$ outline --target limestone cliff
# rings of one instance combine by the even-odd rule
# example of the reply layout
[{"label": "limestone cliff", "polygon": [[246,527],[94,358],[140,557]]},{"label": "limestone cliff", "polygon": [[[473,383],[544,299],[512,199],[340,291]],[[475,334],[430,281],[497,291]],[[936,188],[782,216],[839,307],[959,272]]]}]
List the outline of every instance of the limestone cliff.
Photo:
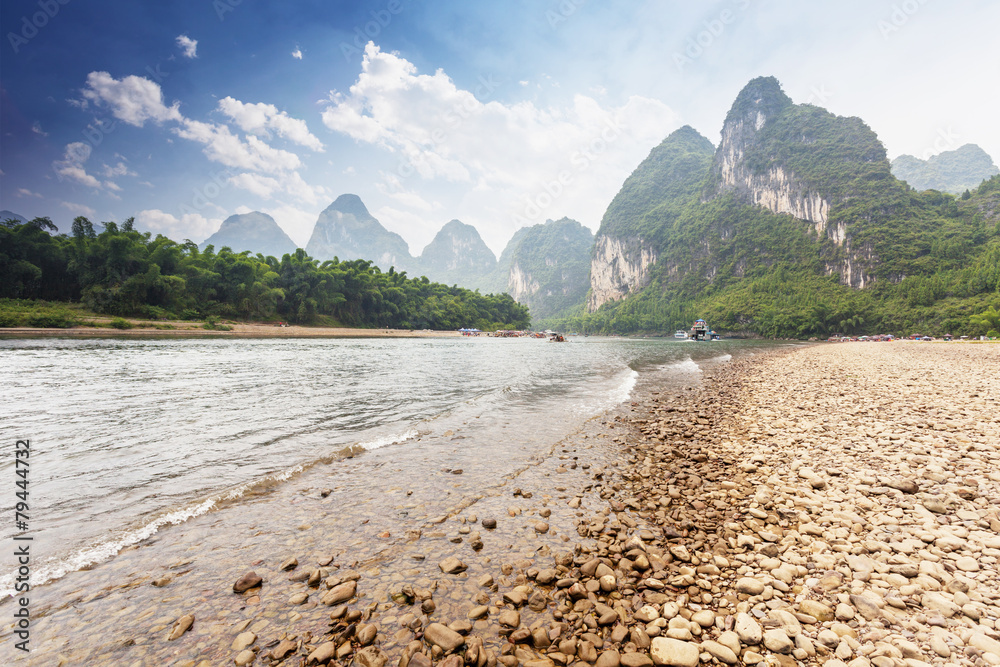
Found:
[{"label": "limestone cliff", "polygon": [[766,165],[759,155],[768,126],[792,106],[792,101],[785,95],[776,79],[766,77],[752,80],[739,94],[727,116],[721,134],[721,143],[714,156],[707,199],[730,193],[739,201],[766,208],[775,213],[786,213],[805,221],[825,225],[829,218],[830,202],[786,166],[771,160]]},{"label": "limestone cliff", "polygon": [[658,258],[665,230],[680,212],[682,206],[697,193],[705,179],[714,149],[711,143],[691,127],[684,126],[671,134],[655,148],[627,179],[603,216],[596,238],[590,266],[590,288],[586,310],[593,312],[606,302],[621,299],[644,288],[650,280],[650,270]]},{"label": "limestone cliff", "polygon": [[504,290],[517,301],[528,306],[534,321],[557,315],[584,302],[587,293],[589,260],[594,240],[592,232],[575,220],[565,218],[517,230],[501,255],[498,265],[496,279],[498,289]]},{"label": "limestone cliff", "polygon": [[649,281],[650,269],[657,260],[657,252],[639,237],[623,238],[601,235],[596,240],[591,260],[590,289],[587,304],[588,311],[594,311],[607,301],[621,299],[646,286]]}]

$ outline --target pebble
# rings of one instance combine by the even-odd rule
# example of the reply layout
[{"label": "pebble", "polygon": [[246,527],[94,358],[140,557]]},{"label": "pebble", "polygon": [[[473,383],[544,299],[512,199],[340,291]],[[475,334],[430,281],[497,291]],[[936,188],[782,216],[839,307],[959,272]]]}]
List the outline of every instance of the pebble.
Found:
[{"label": "pebble", "polygon": [[254,572],[250,571],[239,578],[233,585],[233,591],[236,593],[241,593],[261,585],[262,583],[262,578]]}]

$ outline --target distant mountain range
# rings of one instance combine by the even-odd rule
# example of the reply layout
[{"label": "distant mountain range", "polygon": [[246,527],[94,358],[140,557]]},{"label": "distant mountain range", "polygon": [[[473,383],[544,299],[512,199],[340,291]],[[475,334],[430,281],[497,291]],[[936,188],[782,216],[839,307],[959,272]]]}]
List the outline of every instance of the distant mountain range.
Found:
[{"label": "distant mountain range", "polygon": [[5,209],[0,211],[0,221],[4,221],[12,219],[22,224],[28,221],[27,219],[20,215]]},{"label": "distant mountain range", "polygon": [[223,222],[220,229],[199,245],[201,249],[211,245],[218,249],[226,247],[239,251],[248,250],[252,252],[278,257],[295,251],[296,245],[291,239],[269,215],[257,211],[244,214],[232,215]]},{"label": "distant mountain range", "polygon": [[999,173],[1000,171],[989,155],[976,144],[966,144],[955,150],[946,151],[924,160],[908,155],[901,155],[891,162],[891,169],[894,176],[920,191],[932,189],[957,194],[974,190],[985,180]]},{"label": "distant mountain range", "polygon": [[[588,286],[588,271],[593,240],[593,233],[578,222],[566,218],[520,229],[515,234],[498,260],[473,226],[454,219],[446,223],[418,257],[411,256],[406,242],[400,235],[388,230],[373,216],[357,195],[344,193],[320,214],[305,250],[312,258],[322,261],[337,258],[342,261],[358,259],[370,260],[383,271],[393,268],[414,277],[426,276],[430,281],[480,290],[486,293],[505,292],[529,307],[534,318],[554,316],[584,301]],[[202,248],[213,245],[217,251],[226,246],[237,252],[246,250],[276,257],[295,251],[295,244],[270,216],[259,211],[227,217],[217,232],[200,244]]]}]

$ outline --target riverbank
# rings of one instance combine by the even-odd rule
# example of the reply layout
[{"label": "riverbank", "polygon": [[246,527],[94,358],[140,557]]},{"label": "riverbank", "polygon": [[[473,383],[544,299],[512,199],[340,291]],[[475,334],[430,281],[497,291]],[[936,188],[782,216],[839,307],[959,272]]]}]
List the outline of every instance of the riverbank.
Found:
[{"label": "riverbank", "polygon": [[[733,664],[851,663],[854,667],[935,664],[991,664],[997,649],[1000,464],[996,444],[1000,438],[1000,347],[925,345],[819,345],[787,352],[768,352],[707,368],[705,381],[668,392],[641,382],[630,403],[602,416],[488,493],[459,493],[434,516],[428,516],[421,488],[437,489],[437,496],[461,484],[463,470],[427,468],[426,479],[397,479],[389,454],[376,478],[355,483],[382,487],[386,509],[353,506],[339,485],[326,490],[312,479],[270,490],[237,512],[210,514],[127,551],[91,572],[76,573],[36,591],[32,664],[153,665],[356,663],[364,667],[492,665],[634,667],[662,664],[694,667],[701,660]],[[0,636],[5,651],[13,645],[8,626]]]},{"label": "riverbank", "polygon": [[436,338],[461,336],[457,331],[387,329],[383,328],[358,328],[291,325],[279,326],[272,324],[231,322],[224,325],[227,329],[206,329],[198,324],[190,322],[140,322],[127,329],[121,329],[100,327],[38,328],[22,327],[0,328],[0,336],[35,338],[40,337],[104,338],[140,336],[187,337],[283,338],[307,338],[314,337],[337,338]]}]

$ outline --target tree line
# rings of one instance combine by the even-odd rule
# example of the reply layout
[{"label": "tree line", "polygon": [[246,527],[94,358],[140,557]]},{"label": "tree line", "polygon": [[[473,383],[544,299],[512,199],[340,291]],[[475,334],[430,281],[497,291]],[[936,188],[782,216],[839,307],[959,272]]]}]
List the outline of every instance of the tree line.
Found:
[{"label": "tree line", "polygon": [[119,224],[105,221],[98,232],[93,223],[83,216],[73,220],[71,234],[60,234],[49,218],[42,217],[26,222],[0,220],[0,298],[80,302],[95,312],[116,316],[135,316],[156,319],[196,319],[212,317],[348,326],[446,330],[472,326],[483,330],[527,328],[530,322],[529,310],[506,294],[483,295],[476,291],[430,282],[426,277],[412,278],[391,268],[385,273],[368,260],[315,260],[301,249],[279,258],[209,246],[201,250],[191,241],[179,243],[164,236],[136,230],[132,217]]}]

